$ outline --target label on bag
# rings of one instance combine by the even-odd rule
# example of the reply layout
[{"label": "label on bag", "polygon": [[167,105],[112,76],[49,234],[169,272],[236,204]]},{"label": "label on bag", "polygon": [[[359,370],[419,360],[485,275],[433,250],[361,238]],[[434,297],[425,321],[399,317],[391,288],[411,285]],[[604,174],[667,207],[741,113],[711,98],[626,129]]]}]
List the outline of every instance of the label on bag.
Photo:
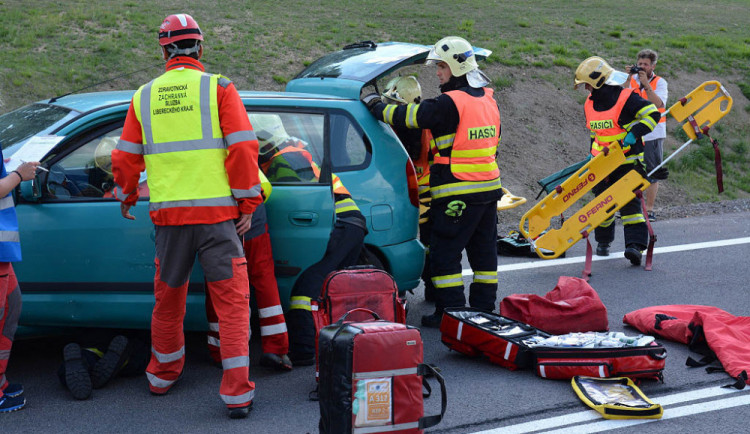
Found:
[{"label": "label on bag", "polygon": [[359,405],[352,407],[356,414],[355,421],[355,427],[386,425],[392,423],[392,378],[388,377],[374,378],[357,381],[355,395]]}]

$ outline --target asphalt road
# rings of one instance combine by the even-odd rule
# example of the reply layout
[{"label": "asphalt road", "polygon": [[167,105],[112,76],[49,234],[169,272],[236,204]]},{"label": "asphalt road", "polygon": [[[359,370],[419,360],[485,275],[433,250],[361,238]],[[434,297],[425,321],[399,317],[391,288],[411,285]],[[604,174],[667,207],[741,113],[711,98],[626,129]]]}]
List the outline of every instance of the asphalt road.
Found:
[{"label": "asphalt road", "polygon": [[[152,397],[148,392],[145,376],[118,378],[104,388],[95,390],[91,400],[77,402],[59,383],[55,372],[62,359],[62,347],[72,338],[60,337],[16,342],[7,374],[11,380],[24,383],[28,405],[21,411],[0,416],[1,433],[55,432],[255,432],[296,433],[317,432],[318,403],[308,400],[308,393],[315,388],[314,367],[300,367],[289,373],[277,373],[257,366],[259,344],[254,338],[251,376],[257,386],[254,408],[247,420],[228,420],[218,393],[221,370],[210,365],[202,334],[187,335],[187,361],[184,379],[165,397]],[[459,433],[494,432],[596,432],[609,429],[624,433],[649,429],[662,433],[707,432],[747,432],[743,414],[750,409],[750,392],[719,388],[732,381],[723,373],[707,374],[703,369],[684,366],[690,351],[683,345],[661,340],[668,352],[664,383],[644,381],[640,388],[655,402],[664,402],[664,419],[656,421],[606,421],[583,405],[573,392],[568,381],[541,380],[531,371],[508,371],[481,358],[471,359],[448,350],[439,341],[439,331],[427,329],[421,331],[425,342],[425,360],[441,367],[448,387],[448,410],[442,423],[429,432]],[[618,227],[610,258],[593,262],[592,287],[597,290],[608,311],[610,330],[639,333],[622,325],[623,314],[643,307],[670,304],[696,304],[716,306],[736,315],[750,316],[750,298],[747,294],[750,277],[750,212],[659,221],[654,224],[659,239],[652,272],[633,266],[623,257],[622,230]],[[554,288],[559,276],[580,276],[585,245],[580,243],[569,250],[566,259],[548,261],[500,257],[500,297],[515,293],[544,294]],[[431,306],[423,301],[420,289],[410,298],[409,324],[418,325],[420,316],[430,312]],[[428,415],[439,411],[439,399],[436,395],[426,403]]]}]

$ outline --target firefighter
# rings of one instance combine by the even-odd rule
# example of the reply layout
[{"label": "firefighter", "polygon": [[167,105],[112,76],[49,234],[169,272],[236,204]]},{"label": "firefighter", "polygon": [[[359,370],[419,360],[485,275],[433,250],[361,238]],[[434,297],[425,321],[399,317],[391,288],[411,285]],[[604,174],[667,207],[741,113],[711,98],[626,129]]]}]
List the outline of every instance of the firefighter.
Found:
[{"label": "firefighter", "polygon": [[[593,187],[594,194],[599,195],[630,171],[635,169],[645,177],[643,162],[644,147],[642,137],[651,132],[660,120],[661,115],[655,105],[631,90],[621,87],[630,78],[627,74],[614,70],[602,57],[592,56],[580,63],[575,73],[574,88],[583,84],[590,93],[585,102],[584,108],[587,125],[590,131],[591,141],[590,154],[595,157],[614,141],[620,141],[627,160],[606,178]],[[625,247],[624,256],[634,265],[640,265],[643,251],[648,245],[648,231],[640,200],[635,198],[622,207],[620,211],[624,231]],[[598,256],[608,256],[610,246],[615,236],[614,214],[595,229]]]},{"label": "firefighter", "polygon": [[321,260],[307,268],[296,281],[292,289],[287,320],[289,325],[290,359],[294,365],[307,366],[315,363],[315,329],[311,311],[311,300],[319,296],[326,276],[330,273],[357,264],[364,246],[364,238],[367,233],[366,221],[350,194],[337,175],[332,174],[332,186],[336,219],[328,241],[324,255]]},{"label": "firefighter", "polygon": [[[315,352],[314,345],[315,329],[311,311],[311,300],[319,296],[325,278],[330,272],[357,264],[364,245],[364,238],[367,232],[365,219],[350,194],[336,174],[332,174],[332,189],[336,218],[323,258],[318,262],[312,265],[299,276],[292,289],[289,310],[286,315],[289,338],[289,358],[294,366],[309,366],[315,363]],[[319,182],[321,170],[307,149],[307,143],[288,134],[279,115],[270,113],[251,113],[251,120],[255,128],[259,143],[259,164],[269,180],[276,182]]]},{"label": "firefighter", "polygon": [[494,310],[497,290],[497,256],[496,252],[497,224],[496,205],[502,194],[499,170],[496,160],[497,145],[500,139],[500,114],[491,89],[485,87],[490,80],[478,67],[472,46],[461,37],[449,36],[437,42],[427,56],[427,64],[435,63],[442,94],[435,98],[405,105],[383,104],[377,95],[366,95],[363,100],[376,118],[397,127],[429,129],[433,138],[431,143],[436,152],[430,171],[432,233],[430,243],[431,280],[437,289],[436,309],[434,313],[422,317],[422,326],[439,328],[444,308],[466,306],[462,274],[461,253],[465,248],[474,274],[470,288],[469,305],[488,312]]},{"label": "firefighter", "polygon": [[[435,288],[430,277],[430,251],[429,247],[431,232],[431,223],[429,215],[431,198],[429,183],[429,167],[432,162],[432,152],[430,145],[432,137],[429,129],[415,129],[393,126],[394,131],[404,146],[414,165],[417,175],[420,214],[419,215],[419,239],[425,247],[425,262],[421,276],[424,284],[424,295],[426,301],[435,302]],[[416,78],[412,76],[394,78],[389,82],[381,96],[381,101],[385,104],[392,104],[405,105],[411,103],[419,104],[422,98],[421,87]]]},{"label": "firefighter", "polygon": [[[260,360],[260,365],[283,371],[288,371],[292,369],[292,364],[287,354],[289,349],[287,328],[279,296],[268,226],[265,202],[258,206],[253,214],[251,228],[244,236],[243,246],[245,251],[249,280],[253,289],[258,310],[260,326],[262,353]],[[218,318],[212,304],[209,292],[206,292],[206,313],[209,324],[209,332],[207,336],[209,352],[212,359],[217,363],[221,362],[220,352],[219,325]],[[271,186],[261,171],[260,173],[264,202],[270,196]]]},{"label": "firefighter", "polygon": [[16,215],[14,199],[11,193],[21,182],[34,179],[39,162],[25,162],[10,172],[6,171],[2,149],[0,149],[1,170],[0,175],[0,228],[2,235],[0,243],[0,413],[6,413],[22,409],[26,403],[23,386],[18,383],[9,383],[5,373],[7,368],[14,336],[17,328],[22,304],[21,291],[11,263],[21,261],[21,248],[19,238],[18,220]]},{"label": "firefighter", "polygon": [[231,81],[223,76],[206,73],[201,62],[203,34],[196,21],[186,13],[167,16],[160,26],[158,36],[166,66],[166,72],[140,88],[135,94],[128,111],[120,140],[112,155],[113,170],[123,218],[134,219],[129,210],[138,200],[137,186],[140,173],[147,169],[150,194],[149,214],[154,224],[156,253],[155,300],[151,326],[152,356],[146,371],[151,394],[165,395],[181,377],[185,361],[183,322],[189,277],[196,254],[205,272],[207,287],[219,318],[223,375],[219,393],[232,418],[245,418],[251,409],[255,386],[249,379],[249,287],[246,262],[240,237],[250,230],[253,211],[262,201],[257,162],[257,141],[238,93]]}]

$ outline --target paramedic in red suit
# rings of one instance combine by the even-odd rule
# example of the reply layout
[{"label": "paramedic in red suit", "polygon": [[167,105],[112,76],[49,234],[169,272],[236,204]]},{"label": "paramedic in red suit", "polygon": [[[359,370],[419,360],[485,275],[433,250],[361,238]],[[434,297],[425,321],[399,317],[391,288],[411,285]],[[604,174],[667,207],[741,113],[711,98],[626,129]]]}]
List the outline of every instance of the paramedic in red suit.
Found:
[{"label": "paramedic in red suit", "polygon": [[[251,228],[244,236],[243,245],[245,252],[250,283],[254,290],[255,298],[259,314],[262,354],[260,360],[260,365],[284,371],[292,370],[292,364],[287,355],[289,348],[287,328],[280,300],[277,283],[274,272],[274,264],[265,208],[265,204],[260,204],[253,214]],[[220,353],[219,325],[217,316],[207,291],[206,296],[206,312],[209,323],[208,346],[212,359],[217,362],[221,362]]]},{"label": "paramedic in red suit", "polygon": [[246,263],[240,237],[250,229],[252,214],[262,200],[257,161],[258,144],[240,97],[231,81],[223,76],[206,73],[201,63],[203,34],[195,20],[185,13],[166,17],[159,30],[159,40],[166,63],[166,72],[140,88],[133,97],[120,140],[112,155],[113,170],[123,218],[134,219],[129,210],[138,200],[137,187],[140,173],[147,169],[150,192],[149,214],[155,226],[156,272],[154,281],[155,303],[152,318],[152,356],[146,372],[151,394],[165,395],[181,377],[185,361],[183,323],[189,278],[196,253],[205,273],[207,286],[219,318],[223,375],[219,393],[232,418],[245,418],[251,409],[255,386],[249,379],[249,286]]},{"label": "paramedic in red suit", "polygon": [[436,328],[440,326],[444,307],[464,307],[466,303],[462,273],[461,254],[465,248],[473,274],[469,298],[469,306],[489,312],[495,309],[497,286],[497,202],[502,196],[499,169],[496,160],[497,146],[500,139],[500,114],[491,89],[485,87],[489,82],[487,76],[479,70],[472,46],[462,38],[449,36],[437,42],[427,56],[427,61],[436,63],[442,94],[435,98],[424,100],[418,104],[397,105],[381,103],[377,94],[364,96],[363,101],[378,120],[400,127],[430,129],[437,152],[430,167],[430,180],[432,233],[430,243],[431,278],[437,295],[435,312],[422,317],[422,326]]}]

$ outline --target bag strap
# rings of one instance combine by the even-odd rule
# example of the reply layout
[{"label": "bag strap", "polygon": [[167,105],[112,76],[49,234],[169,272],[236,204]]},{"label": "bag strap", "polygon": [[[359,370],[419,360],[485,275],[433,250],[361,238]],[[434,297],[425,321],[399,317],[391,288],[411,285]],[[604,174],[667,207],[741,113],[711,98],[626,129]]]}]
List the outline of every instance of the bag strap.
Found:
[{"label": "bag strap", "polygon": [[418,429],[421,430],[434,426],[440,423],[446,411],[447,405],[447,399],[445,383],[443,377],[435,367],[428,364],[421,363],[423,364],[418,365],[418,375],[424,376],[431,376],[437,379],[440,385],[441,391],[441,413],[437,415],[425,416],[419,419],[418,424]]},{"label": "bag strap", "polygon": [[[649,236],[649,240],[646,257],[645,265],[644,269],[647,271],[652,271],[652,262],[654,246],[656,241],[657,241],[657,237],[647,216],[645,216],[645,220]],[[640,199],[642,211],[646,210],[645,198],[642,191],[639,188],[635,193],[637,198]]]},{"label": "bag strap", "polygon": [[584,281],[588,282],[591,275],[592,267],[593,249],[589,237],[589,231],[585,231],[581,234],[586,240],[587,245],[586,252],[584,269],[583,269],[581,277]]},{"label": "bag strap", "polygon": [[356,308],[350,310],[346,313],[337,321],[336,325],[342,325],[345,321],[349,314],[354,313],[352,312],[360,311],[369,313],[373,316],[375,320],[379,320],[381,319],[379,315],[375,312],[371,310],[364,308]]}]

